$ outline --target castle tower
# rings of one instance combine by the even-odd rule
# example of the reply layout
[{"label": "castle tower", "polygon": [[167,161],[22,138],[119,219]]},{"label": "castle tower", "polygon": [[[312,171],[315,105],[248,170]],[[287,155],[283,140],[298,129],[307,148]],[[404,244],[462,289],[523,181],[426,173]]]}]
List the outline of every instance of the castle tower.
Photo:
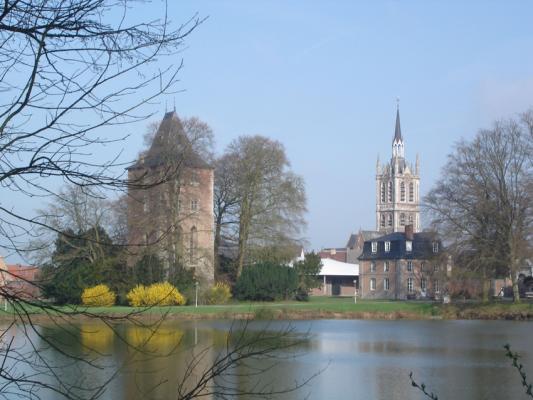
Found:
[{"label": "castle tower", "polygon": [[405,160],[404,140],[402,136],[399,109],[399,105],[397,109],[395,131],[392,143],[392,156],[388,164],[381,165],[378,158],[376,170],[376,230],[384,233],[403,232],[405,225],[413,225],[414,232],[420,232],[419,189],[419,160],[417,155],[415,168]]}]

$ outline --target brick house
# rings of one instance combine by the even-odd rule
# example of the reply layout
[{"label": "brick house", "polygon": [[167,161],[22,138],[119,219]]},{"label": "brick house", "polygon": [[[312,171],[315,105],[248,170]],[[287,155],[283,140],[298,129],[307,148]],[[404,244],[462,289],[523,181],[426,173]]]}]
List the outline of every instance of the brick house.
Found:
[{"label": "brick house", "polygon": [[208,284],[214,283],[213,201],[214,175],[214,168],[200,157],[184,131],[184,127],[175,112],[168,112],[161,121],[150,148],[140,156],[136,163],[127,169],[130,181],[133,183],[128,192],[127,208],[128,230],[128,242],[131,247],[132,255],[129,261],[130,265],[140,258],[145,251],[156,252],[166,264],[167,274],[172,266],[180,265],[194,271],[196,278]]},{"label": "brick house", "polygon": [[40,295],[40,290],[37,284],[39,279],[40,270],[38,267],[18,264],[6,264],[0,255],[0,284],[4,289],[5,291],[21,298],[38,298]]},{"label": "brick house", "polygon": [[362,254],[359,258],[360,264],[360,272],[359,297],[366,299],[394,299],[433,298],[440,297],[444,289],[444,281],[450,269],[442,250],[441,243],[434,232],[425,232],[413,233],[413,225],[407,225],[404,232],[394,232],[380,237],[365,241]]}]

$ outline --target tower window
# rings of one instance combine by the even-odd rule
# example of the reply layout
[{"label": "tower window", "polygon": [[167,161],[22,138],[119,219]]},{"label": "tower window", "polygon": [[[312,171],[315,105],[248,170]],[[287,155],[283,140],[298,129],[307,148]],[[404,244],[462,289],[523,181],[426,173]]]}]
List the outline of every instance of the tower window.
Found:
[{"label": "tower window", "polygon": [[381,198],[381,203],[385,203],[386,201],[386,186],[385,182],[382,182],[381,185],[381,194],[380,192]]},{"label": "tower window", "polygon": [[190,208],[192,212],[198,211],[198,199],[192,199],[190,204]]},{"label": "tower window", "polygon": [[385,214],[381,214],[380,217],[380,225],[383,229],[385,227],[386,223],[385,218]]},{"label": "tower window", "polygon": [[401,226],[405,226],[406,222],[406,218],[404,213],[401,213],[400,216],[400,224]]},{"label": "tower window", "polygon": [[400,184],[400,200],[401,202],[405,202],[406,200],[406,196],[405,183],[402,181]]},{"label": "tower window", "polygon": [[389,181],[388,184],[388,201],[391,202],[393,201],[393,186],[392,181]]},{"label": "tower window", "polygon": [[414,219],[412,214],[409,214],[408,219],[410,225],[413,225]]},{"label": "tower window", "polygon": [[409,202],[414,202],[414,183],[412,182],[410,182],[409,187]]},{"label": "tower window", "polygon": [[393,218],[392,214],[388,214],[388,226],[391,227],[393,226]]}]

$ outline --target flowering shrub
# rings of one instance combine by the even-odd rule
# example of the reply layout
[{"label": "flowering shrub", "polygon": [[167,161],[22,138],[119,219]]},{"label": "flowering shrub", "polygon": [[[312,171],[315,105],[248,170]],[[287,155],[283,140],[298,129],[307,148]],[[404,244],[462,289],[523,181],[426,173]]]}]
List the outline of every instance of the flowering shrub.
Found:
[{"label": "flowering shrub", "polygon": [[206,302],[209,304],[225,304],[232,298],[230,286],[224,282],[218,282],[208,290],[206,294]]},{"label": "flowering shrub", "polygon": [[156,283],[146,287],[142,285],[138,285],[131,290],[127,295],[127,298],[131,306],[137,307],[144,306],[156,306],[177,305],[181,305],[185,304],[185,298],[174,286],[167,282]]},{"label": "flowering shrub", "polygon": [[93,287],[87,288],[83,291],[81,298],[83,305],[88,306],[114,306],[116,299],[116,294],[111,291],[107,285],[101,284]]}]

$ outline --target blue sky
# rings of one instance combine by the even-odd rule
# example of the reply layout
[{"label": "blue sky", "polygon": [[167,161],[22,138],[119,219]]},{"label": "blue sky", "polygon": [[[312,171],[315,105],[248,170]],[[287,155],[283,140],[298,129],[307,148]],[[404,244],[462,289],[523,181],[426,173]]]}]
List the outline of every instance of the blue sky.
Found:
[{"label": "blue sky", "polygon": [[[187,46],[180,55],[184,61],[179,87],[183,92],[161,99],[161,103],[149,106],[149,110],[164,113],[165,102],[182,116],[198,116],[213,128],[219,153],[233,139],[240,135],[259,134],[279,140],[284,144],[293,169],[305,178],[308,198],[308,228],[306,234],[312,249],[344,245],[350,233],[360,229],[374,229],[375,210],[375,168],[377,154],[383,161],[390,158],[397,96],[399,101],[407,158],[414,162],[416,154],[420,153],[422,194],[426,193],[436,181],[454,143],[461,138],[471,138],[478,129],[489,126],[495,119],[512,116],[533,106],[533,1],[446,1],[367,1],[169,1],[169,16],[176,23],[183,22],[196,12],[207,19],[186,41]],[[125,158],[134,158],[141,148],[146,122],[126,128],[131,137],[123,144]],[[154,16],[164,10],[161,2],[153,1],[149,10]],[[149,11],[133,8],[141,19]]]}]

